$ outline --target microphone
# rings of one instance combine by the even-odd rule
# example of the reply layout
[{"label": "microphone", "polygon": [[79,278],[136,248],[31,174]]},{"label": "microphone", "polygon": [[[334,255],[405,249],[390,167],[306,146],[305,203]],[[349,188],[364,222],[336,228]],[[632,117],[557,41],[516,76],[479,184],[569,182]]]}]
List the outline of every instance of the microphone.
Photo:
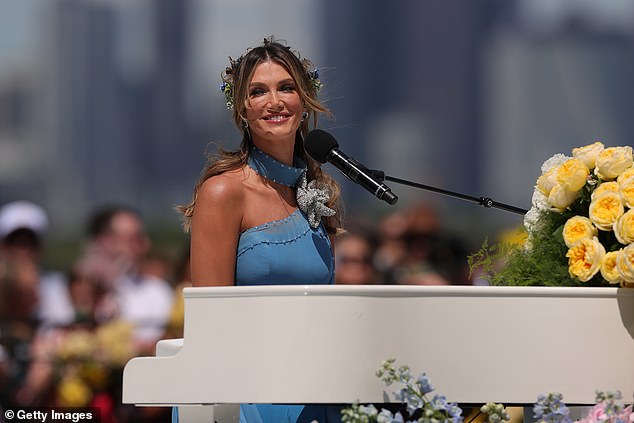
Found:
[{"label": "microphone", "polygon": [[374,179],[367,168],[340,151],[338,143],[332,135],[325,131],[316,128],[308,133],[304,141],[304,146],[309,155],[318,162],[322,163],[329,162],[339,169],[346,177],[359,184],[378,198],[392,205],[398,201],[398,197],[391,192],[390,188]]}]

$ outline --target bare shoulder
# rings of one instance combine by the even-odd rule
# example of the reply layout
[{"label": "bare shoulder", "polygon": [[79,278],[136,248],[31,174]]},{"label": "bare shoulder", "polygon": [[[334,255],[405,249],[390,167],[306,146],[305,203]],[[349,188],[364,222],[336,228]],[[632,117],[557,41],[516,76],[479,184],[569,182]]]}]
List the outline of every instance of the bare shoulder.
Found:
[{"label": "bare shoulder", "polygon": [[237,170],[228,171],[210,178],[205,181],[201,186],[197,195],[197,203],[202,204],[224,204],[230,206],[238,206],[243,202],[244,198],[243,182],[244,178],[242,169],[235,169]]}]

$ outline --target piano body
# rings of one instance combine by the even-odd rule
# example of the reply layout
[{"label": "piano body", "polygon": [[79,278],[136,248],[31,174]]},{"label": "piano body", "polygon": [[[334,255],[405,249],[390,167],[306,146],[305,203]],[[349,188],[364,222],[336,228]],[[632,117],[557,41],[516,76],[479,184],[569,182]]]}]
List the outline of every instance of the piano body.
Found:
[{"label": "piano body", "polygon": [[561,392],[567,404],[594,404],[596,390],[621,391],[626,399],[634,396],[634,289],[610,288],[443,286],[342,286],[315,286],[209,287],[184,289],[185,310],[184,339],[159,341],[156,357],[137,357],[128,362],[123,373],[123,402],[141,405],[177,405],[189,410],[194,405],[228,404],[232,420],[238,403],[383,403],[392,398],[393,387],[386,388],[374,374],[384,359],[395,358],[398,365],[407,363],[415,376],[425,371],[439,394],[459,403],[480,405],[492,401],[508,405],[533,404],[540,393]]}]

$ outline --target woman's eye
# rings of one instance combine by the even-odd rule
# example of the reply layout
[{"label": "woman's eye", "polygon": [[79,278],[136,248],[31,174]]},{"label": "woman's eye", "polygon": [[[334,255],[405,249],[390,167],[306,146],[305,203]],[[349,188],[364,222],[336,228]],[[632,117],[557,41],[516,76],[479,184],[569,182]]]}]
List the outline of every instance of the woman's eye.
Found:
[{"label": "woman's eye", "polygon": [[255,88],[251,90],[250,95],[251,96],[259,96],[264,94],[265,92],[263,89],[259,88]]},{"label": "woman's eye", "polygon": [[293,85],[285,85],[281,87],[281,91],[286,92],[291,92],[295,90],[295,86]]}]

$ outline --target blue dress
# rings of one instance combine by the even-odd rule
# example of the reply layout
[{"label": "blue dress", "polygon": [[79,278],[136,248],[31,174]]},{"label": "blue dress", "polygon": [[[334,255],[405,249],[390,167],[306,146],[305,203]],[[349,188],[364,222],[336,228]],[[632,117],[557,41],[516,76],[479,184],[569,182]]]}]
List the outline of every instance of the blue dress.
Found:
[{"label": "blue dress", "polygon": [[[334,262],[331,245],[323,224],[315,229],[311,228],[304,213],[298,209],[287,218],[251,228],[241,234],[239,242],[236,269],[236,285],[321,284],[332,284],[334,277]],[[340,420],[338,408],[318,405],[282,405],[260,404],[242,404],[240,408],[240,423],[294,423],[318,421],[322,423]],[[328,414],[334,416],[328,419]]]},{"label": "blue dress", "polygon": [[[289,217],[250,228],[241,233],[238,244],[235,275],[236,285],[245,286],[263,285],[312,284],[334,284],[334,259],[331,243],[323,224],[313,228],[304,212],[297,208]],[[240,423],[308,423],[316,420],[321,423],[341,422],[339,406],[316,405],[242,404],[240,408]],[[255,147],[252,146],[247,164],[259,174],[272,181],[289,186],[294,186],[305,171],[305,165],[297,158],[293,167],[282,164]]]},{"label": "blue dress", "polygon": [[320,284],[332,284],[334,277],[334,260],[329,238],[323,226],[313,229],[309,224],[305,214],[298,209],[289,216],[283,219],[267,223],[248,229],[241,234],[239,240],[235,273],[236,285],[251,286],[255,285]]}]

